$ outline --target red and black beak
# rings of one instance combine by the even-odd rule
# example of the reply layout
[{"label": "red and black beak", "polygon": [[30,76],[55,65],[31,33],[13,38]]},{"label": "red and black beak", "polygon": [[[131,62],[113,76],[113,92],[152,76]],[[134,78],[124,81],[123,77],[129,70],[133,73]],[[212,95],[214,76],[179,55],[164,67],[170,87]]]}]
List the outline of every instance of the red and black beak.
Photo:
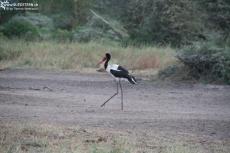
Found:
[{"label": "red and black beak", "polygon": [[97,64],[97,66],[104,62],[106,59],[106,57],[102,57],[104,58]]}]

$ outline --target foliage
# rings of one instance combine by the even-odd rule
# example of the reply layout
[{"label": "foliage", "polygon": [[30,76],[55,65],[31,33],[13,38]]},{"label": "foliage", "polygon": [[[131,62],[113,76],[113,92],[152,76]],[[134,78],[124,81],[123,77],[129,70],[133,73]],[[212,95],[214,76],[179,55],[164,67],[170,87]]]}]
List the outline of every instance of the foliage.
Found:
[{"label": "foliage", "polygon": [[59,29],[63,29],[70,30],[74,27],[73,22],[74,19],[73,16],[69,16],[68,14],[64,13],[60,13],[52,15],[51,14],[51,18],[52,18],[54,22],[55,28]]},{"label": "foliage", "polygon": [[207,14],[206,27],[211,28],[209,29],[214,29],[221,32],[223,36],[224,40],[226,40],[230,35],[230,1],[228,0],[220,0],[216,1],[212,0],[197,0],[198,4],[205,10],[205,14]]},{"label": "foliage", "polygon": [[[209,40],[210,33],[219,33],[224,41],[229,40],[230,26],[230,4],[229,0],[220,0],[216,1],[212,0],[156,0],[107,0],[52,0],[48,1],[44,0],[39,0],[39,13],[33,13],[33,15],[29,15],[25,12],[20,13],[20,16],[26,16],[26,20],[33,24],[34,20],[42,23],[46,20],[44,14],[49,18],[49,22],[54,22],[53,26],[57,29],[63,29],[76,34],[78,27],[82,27],[78,30],[85,29],[94,29],[98,30],[98,25],[91,25],[89,28],[89,24],[95,21],[95,15],[91,14],[91,9],[98,13],[109,21],[105,27],[110,26],[115,33],[125,33],[126,37],[121,39],[127,43],[131,43],[135,45],[147,44],[153,44],[162,45],[166,44],[178,47],[191,44],[196,41],[200,41]],[[53,31],[48,28],[44,28],[53,25],[49,23],[45,26],[39,27],[40,35],[46,39],[50,39]],[[9,13],[1,12],[1,23],[5,23],[16,12]],[[91,35],[96,37],[91,39],[100,39],[100,37],[104,37],[104,35],[93,34]],[[99,33],[104,32],[104,29],[99,28]],[[86,37],[82,37],[84,42],[85,38]]]},{"label": "foliage", "polygon": [[28,40],[41,39],[39,38],[46,39],[51,38],[51,33],[54,29],[54,27],[53,20],[50,18],[46,16],[39,13],[31,13],[27,12],[25,13],[20,15],[16,15],[12,17],[9,21],[4,24],[2,30],[3,34],[10,38],[16,37],[20,38],[24,38]]},{"label": "foliage", "polygon": [[133,39],[139,42],[147,42],[161,44],[171,44],[175,46],[179,46],[190,43],[190,42],[195,40],[199,40],[202,35],[203,24],[202,21],[202,16],[200,16],[200,10],[196,9],[196,5],[193,1],[187,0],[173,0],[175,1],[167,0],[158,0],[154,1],[150,0],[138,0],[136,1],[130,1],[129,7],[127,11],[127,18],[125,19],[126,27],[129,31],[131,35],[131,39]]},{"label": "foliage", "polygon": [[[59,18],[60,16],[65,15],[65,17],[69,18],[71,22],[69,22],[68,27],[69,28],[73,28],[77,25],[82,25],[86,23],[87,22],[87,18],[90,12],[89,11],[93,2],[92,0],[52,0],[48,1],[44,0],[41,0],[39,1],[40,5],[40,12],[41,12],[48,15],[54,15],[58,14],[59,15],[55,16],[56,20],[57,18],[61,19],[61,22],[63,22],[63,20],[69,20],[67,19],[63,19]],[[59,28],[61,28],[60,26]]]},{"label": "foliage", "polygon": [[41,14],[42,13],[35,13],[27,12],[22,15],[16,15],[11,18],[11,20],[18,20],[28,22],[34,26],[37,26],[35,27],[39,28],[54,29],[54,25],[52,19],[46,16]]},{"label": "foliage", "polygon": [[27,40],[33,40],[39,37],[39,33],[37,28],[33,25],[30,23],[26,21],[22,21],[17,19],[13,19],[4,24],[2,29],[1,32],[5,35],[10,38],[16,37],[21,38],[25,38]]},{"label": "foliage", "polygon": [[115,21],[116,20],[109,19],[109,20],[105,18],[91,10],[92,14],[92,16],[89,20],[85,26],[77,27],[75,31],[74,30],[74,35],[73,40],[80,42],[88,42],[92,40],[96,40],[105,39],[109,40],[120,41],[122,38],[127,37],[127,32],[125,31],[120,23]]},{"label": "foliage", "polygon": [[[142,51],[142,46],[148,45],[169,46],[180,48],[177,58],[187,67],[180,69],[180,65],[173,66],[161,73],[167,76],[179,69],[182,72],[188,71],[187,75],[197,79],[204,79],[230,82],[229,70],[230,22],[230,0],[133,0],[52,0],[48,1],[44,0],[39,0],[39,13],[23,12],[12,12],[0,11],[0,37],[5,39],[6,36],[11,39],[18,38],[22,38],[26,40],[56,40],[59,42],[75,41],[80,42],[102,41],[107,42],[115,41],[115,43],[119,42],[129,49],[129,45],[138,46]],[[133,67],[138,69],[158,67],[159,57],[148,53],[144,56],[137,57]],[[10,55],[11,51],[1,47],[0,59],[11,59]],[[64,68],[73,66],[64,63]],[[27,59],[25,63],[34,63]],[[13,53],[11,58],[18,57],[13,55]]]},{"label": "foliage", "polygon": [[28,22],[34,26],[37,30],[39,34],[39,37],[42,39],[50,39],[51,37],[52,30],[53,32],[55,28],[54,29],[54,24],[52,19],[51,18],[46,16],[39,13],[32,13],[26,12],[25,14],[21,15],[17,15],[11,18],[11,20],[18,20]]},{"label": "foliage", "polygon": [[204,79],[212,81],[223,81],[227,83],[230,83],[230,47],[228,46],[221,46],[215,43],[211,42],[206,42],[208,43],[197,43],[193,45],[185,47],[178,52],[177,58],[185,65],[189,68],[190,74],[192,76],[197,79]]}]

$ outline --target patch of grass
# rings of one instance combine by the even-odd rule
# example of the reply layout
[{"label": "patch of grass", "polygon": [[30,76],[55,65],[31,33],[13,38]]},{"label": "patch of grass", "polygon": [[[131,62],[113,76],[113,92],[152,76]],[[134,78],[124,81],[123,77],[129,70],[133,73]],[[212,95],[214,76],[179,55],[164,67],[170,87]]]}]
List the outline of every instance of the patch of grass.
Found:
[{"label": "patch of grass", "polygon": [[[144,46],[139,48],[130,46],[124,48],[117,43],[113,42],[104,42],[106,41],[83,43],[73,43],[69,42],[61,43],[55,41],[29,42],[21,40],[8,40],[2,39],[0,43],[1,48],[2,52],[6,52],[11,56],[15,58],[7,58],[4,54],[0,55],[1,58],[0,63],[0,67],[25,67],[45,69],[67,69],[80,70],[86,68],[96,68],[96,64],[102,57],[106,52],[110,52],[112,55],[112,63],[117,63],[134,70],[153,69],[153,68],[158,69],[165,67],[175,61],[174,54],[174,49],[167,47],[156,47]],[[20,54],[14,55],[13,53],[17,52],[20,51]],[[7,52],[10,50],[12,52]]]},{"label": "patch of grass", "polygon": [[3,43],[1,40],[0,45],[0,61],[5,60],[10,60],[8,61],[16,59],[21,55],[22,51],[21,46],[17,45],[19,46],[14,46],[14,47],[13,49],[11,45],[7,43],[6,45],[4,41]]},{"label": "patch of grass", "polygon": [[141,137],[137,135],[130,135],[124,132],[113,130],[115,131],[108,131],[101,129],[84,129],[80,127],[74,126],[76,127],[45,124],[19,123],[13,122],[15,123],[0,122],[0,153],[30,153],[34,152],[41,153],[45,152],[48,153],[137,153],[144,152],[148,153],[152,152],[171,153],[201,153],[205,152],[222,153],[229,153],[230,145],[230,140],[216,141],[210,141],[204,144],[199,142],[199,138],[195,141],[191,142],[191,139],[189,142],[185,141],[172,141],[165,140],[161,142],[162,137],[158,137],[161,139],[155,139],[156,135],[151,139],[146,139],[146,137]]},{"label": "patch of grass", "polygon": [[0,153],[17,153],[36,152],[59,153],[104,153],[131,153],[128,151],[128,147],[122,138],[106,135],[102,132],[92,131],[84,129],[77,127],[68,127],[54,126],[43,124],[39,125],[25,124],[17,124],[5,123],[0,125],[1,130],[0,133]]}]

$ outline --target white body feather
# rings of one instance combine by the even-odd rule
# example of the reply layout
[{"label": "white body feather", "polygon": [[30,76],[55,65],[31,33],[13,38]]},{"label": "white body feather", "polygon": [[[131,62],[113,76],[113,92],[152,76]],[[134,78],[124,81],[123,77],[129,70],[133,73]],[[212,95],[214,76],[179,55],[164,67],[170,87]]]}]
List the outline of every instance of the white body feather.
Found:
[{"label": "white body feather", "polygon": [[[119,70],[118,69],[119,65],[115,64],[108,64],[107,68],[106,69],[107,72],[117,81],[119,81],[119,78],[116,77],[110,72],[110,70],[121,71]],[[127,79],[120,78],[121,80],[125,80]]]}]

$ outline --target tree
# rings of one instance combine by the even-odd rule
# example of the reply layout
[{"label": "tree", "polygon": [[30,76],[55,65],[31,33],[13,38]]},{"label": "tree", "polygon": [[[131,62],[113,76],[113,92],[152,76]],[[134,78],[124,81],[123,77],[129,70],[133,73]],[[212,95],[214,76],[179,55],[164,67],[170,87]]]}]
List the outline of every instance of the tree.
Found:
[{"label": "tree", "polygon": [[154,1],[150,0],[138,0],[136,1],[130,1],[128,10],[127,12],[126,27],[129,31],[131,33],[132,39],[139,41],[155,43],[166,44],[170,43],[175,46],[187,44],[191,41],[198,40],[202,34],[202,30],[204,26],[202,20],[202,16],[200,16],[200,10],[198,10],[195,2],[188,0],[158,0]]}]

